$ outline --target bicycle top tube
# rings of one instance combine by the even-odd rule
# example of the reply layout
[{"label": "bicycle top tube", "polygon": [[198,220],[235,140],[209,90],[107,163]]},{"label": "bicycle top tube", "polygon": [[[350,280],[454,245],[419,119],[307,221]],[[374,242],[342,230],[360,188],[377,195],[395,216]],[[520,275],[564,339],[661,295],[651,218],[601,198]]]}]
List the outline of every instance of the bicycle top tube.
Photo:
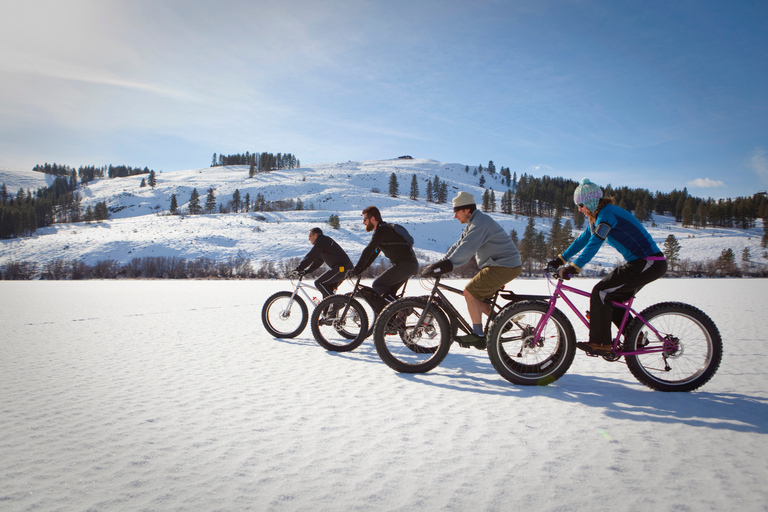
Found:
[{"label": "bicycle top tube", "polygon": [[[591,297],[591,291],[584,290],[565,284],[564,280],[560,278],[556,278],[557,282],[555,285],[555,290],[552,294],[553,298],[556,296],[563,297],[567,295],[563,292],[571,292],[584,297]],[[612,301],[613,306],[621,307],[625,309],[629,309],[634,301],[635,297],[633,296],[625,301]],[[553,281],[553,276],[545,271],[545,275],[551,284]]]}]

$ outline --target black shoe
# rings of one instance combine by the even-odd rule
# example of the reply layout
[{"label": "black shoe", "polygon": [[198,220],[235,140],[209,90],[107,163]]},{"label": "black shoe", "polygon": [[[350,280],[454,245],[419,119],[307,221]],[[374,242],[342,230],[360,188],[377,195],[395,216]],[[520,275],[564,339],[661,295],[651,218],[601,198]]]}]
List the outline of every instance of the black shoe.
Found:
[{"label": "black shoe", "polygon": [[467,348],[473,346],[478,349],[483,350],[487,348],[485,336],[481,336],[471,333],[471,334],[460,336],[456,336],[455,339],[461,347]]},{"label": "black shoe", "polygon": [[607,355],[611,355],[613,352],[613,344],[602,344],[586,342],[577,342],[576,347],[586,352],[590,355],[600,356]]},{"label": "black shoe", "polygon": [[408,314],[414,310],[409,309],[407,310],[402,310],[397,312],[394,316],[388,323],[386,327],[385,335],[397,335],[406,328],[406,322]]}]

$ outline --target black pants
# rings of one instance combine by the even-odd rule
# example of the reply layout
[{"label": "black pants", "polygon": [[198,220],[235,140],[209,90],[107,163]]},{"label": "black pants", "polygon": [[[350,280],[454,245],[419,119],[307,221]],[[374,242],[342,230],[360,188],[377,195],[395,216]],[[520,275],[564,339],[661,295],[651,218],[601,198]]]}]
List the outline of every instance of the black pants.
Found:
[{"label": "black pants", "polygon": [[592,289],[590,301],[590,330],[589,339],[590,343],[607,344],[612,343],[611,326],[612,321],[619,328],[625,312],[623,308],[612,306],[612,301],[625,301],[634,296],[647,284],[663,276],[667,269],[667,262],[663,260],[651,260],[639,259],[616,268]]},{"label": "black pants", "polygon": [[[345,273],[340,271],[340,266],[334,266],[334,267],[325,272],[316,280],[314,282],[315,287],[319,289],[323,298],[327,297],[334,293],[339,284],[345,278]],[[344,268],[350,268],[349,266]]]},{"label": "black pants", "polygon": [[374,291],[383,297],[387,297],[388,295],[395,296],[398,290],[408,279],[416,274],[418,270],[418,261],[400,263],[396,264],[386,270],[375,279],[372,284]]}]

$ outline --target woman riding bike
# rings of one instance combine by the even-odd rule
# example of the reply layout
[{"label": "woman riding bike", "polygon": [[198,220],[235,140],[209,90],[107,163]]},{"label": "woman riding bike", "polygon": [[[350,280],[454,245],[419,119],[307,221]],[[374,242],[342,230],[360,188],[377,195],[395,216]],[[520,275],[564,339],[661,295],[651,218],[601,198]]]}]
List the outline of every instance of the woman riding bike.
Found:
[{"label": "woman riding bike", "polygon": [[574,201],[580,210],[589,220],[589,227],[562,253],[548,264],[555,269],[567,263],[569,259],[579,254],[576,259],[559,270],[557,276],[566,279],[581,272],[583,268],[596,254],[605,240],[619,252],[627,263],[615,269],[592,289],[590,300],[590,318],[589,341],[577,343],[577,347],[592,355],[609,355],[612,351],[611,320],[619,327],[625,310],[612,308],[612,301],[625,301],[634,295],[647,284],[663,276],[668,268],[663,254],[641,223],[629,212],[613,204],[612,198],[603,196],[602,189],[585,177],[574,193]]}]

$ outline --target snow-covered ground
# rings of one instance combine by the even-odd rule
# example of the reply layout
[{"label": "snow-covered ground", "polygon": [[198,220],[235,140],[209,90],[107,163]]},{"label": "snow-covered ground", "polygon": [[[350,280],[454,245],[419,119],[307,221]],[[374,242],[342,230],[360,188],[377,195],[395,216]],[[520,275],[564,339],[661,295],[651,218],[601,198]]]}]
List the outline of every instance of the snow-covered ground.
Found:
[{"label": "snow-covered ground", "polygon": [[[414,236],[417,255],[421,262],[436,261],[459,237],[463,227],[453,216],[450,200],[460,190],[470,191],[481,204],[483,191],[472,167],[429,160],[394,160],[314,164],[296,169],[260,173],[249,179],[247,166],[217,167],[159,173],[156,189],[139,186],[146,175],[99,180],[78,191],[82,198],[82,210],[104,200],[113,212],[110,220],[99,223],[58,224],[38,230],[34,236],[0,241],[0,265],[14,261],[34,262],[41,266],[56,260],[73,260],[92,265],[100,261],[113,260],[123,264],[140,257],[174,257],[192,260],[203,258],[227,261],[233,258],[248,258],[255,265],[264,260],[279,261],[303,256],[309,249],[307,231],[318,225],[340,243],[355,261],[370,239],[361,222],[361,210],[369,205],[379,206],[385,220],[403,224]],[[680,258],[701,261],[718,258],[725,249],[732,249],[737,259],[741,260],[743,248],[749,248],[752,264],[766,266],[765,249],[759,246],[764,230],[761,222],[751,230],[711,228],[701,229],[683,228],[668,216],[654,216],[654,222],[645,225],[660,247],[671,233],[681,245]],[[252,204],[259,193],[270,201],[300,199],[306,209],[298,211],[168,216],[171,194],[176,194],[179,208],[185,210],[191,193],[196,187],[204,205],[208,188],[213,188],[218,203],[227,205],[236,189],[243,199],[249,193]],[[0,170],[0,183],[7,183],[8,192],[15,193],[19,186],[30,187],[30,173],[42,181],[32,188],[43,185],[51,177],[29,171],[21,174]],[[426,201],[426,183],[436,177],[448,185],[448,203],[440,205]],[[528,218],[494,213],[494,217],[508,231],[516,230],[522,240]],[[591,263],[592,270],[616,265],[620,255],[606,244]],[[507,188],[500,175],[484,173],[487,188],[495,191],[497,205]],[[392,173],[398,177],[400,196],[394,199],[387,194]],[[421,197],[416,201],[409,199],[410,183],[415,174]],[[552,219],[535,218],[536,229],[549,234]],[[327,223],[332,214],[339,216],[341,228],[334,231]]]},{"label": "snow-covered ground", "polygon": [[[440,367],[425,375],[396,374],[380,361],[370,339],[352,353],[328,353],[316,344],[309,329],[293,340],[272,339],[261,326],[260,311],[266,296],[290,285],[284,281],[0,281],[0,433],[0,508],[7,511],[134,510],[378,511],[383,510],[679,511],[766,510],[768,495],[768,388],[765,377],[768,288],[764,280],[666,280],[651,283],[638,297],[639,309],[666,299],[693,303],[711,315],[723,335],[725,353],[720,369],[710,382],[694,393],[672,394],[651,391],[635,381],[623,363],[610,363],[579,354],[567,375],[547,387],[515,387],[496,374],[483,351],[454,348]],[[515,280],[511,287],[518,292],[546,293],[543,279]],[[588,289],[595,281],[577,278],[574,282]]]}]

